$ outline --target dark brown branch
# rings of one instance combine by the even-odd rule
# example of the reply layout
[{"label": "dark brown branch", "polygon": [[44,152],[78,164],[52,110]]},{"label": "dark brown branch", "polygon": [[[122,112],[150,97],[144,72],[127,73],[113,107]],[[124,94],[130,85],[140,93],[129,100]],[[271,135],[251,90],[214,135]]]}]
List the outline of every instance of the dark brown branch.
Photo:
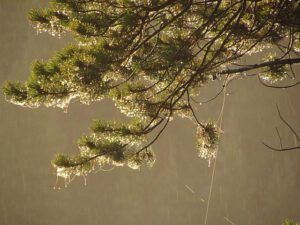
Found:
[{"label": "dark brown branch", "polygon": [[289,151],[293,150],[300,149],[300,146],[293,147],[287,148],[276,148],[269,145],[263,142],[262,143],[263,145],[268,148],[274,151],[280,151],[284,152],[285,151]]},{"label": "dark brown branch", "polygon": [[279,131],[277,127],[275,127],[279,140],[281,148],[282,150],[283,148],[282,141]]},{"label": "dark brown branch", "polygon": [[191,111],[195,120],[196,120],[197,124],[204,128],[205,127],[198,119],[192,106],[190,100],[190,95],[188,89],[187,90],[187,94],[188,104]]},{"label": "dark brown branch", "polygon": [[290,85],[278,86],[271,85],[267,84],[266,83],[262,81],[262,80],[258,75],[259,82],[264,86],[269,88],[282,89],[294,87],[300,84],[300,82],[296,82],[296,83]]},{"label": "dark brown branch", "polygon": [[289,127],[289,128],[295,136],[296,137],[299,142],[300,140],[300,139],[298,135],[291,125],[285,120],[281,114],[280,110],[279,109],[278,105],[276,105],[278,113],[279,116],[281,120],[285,125]]},{"label": "dark brown branch", "polygon": [[[293,150],[300,149],[300,145],[293,147],[287,147],[283,148],[281,137],[277,128],[276,126],[276,128],[277,134],[279,138],[280,144],[280,148],[273,147],[269,145],[264,142],[262,142],[263,145],[270,149],[274,151],[289,151]],[[300,142],[300,139],[298,135],[291,125],[285,120],[281,114],[280,110],[279,109],[278,105],[276,105],[277,109],[277,110],[279,117],[284,124],[290,129],[295,136],[298,142]]]},{"label": "dark brown branch", "polygon": [[288,59],[276,60],[262,63],[250,65],[241,68],[231,69],[225,70],[220,72],[220,74],[227,74],[240,73],[255,69],[266,67],[278,66],[283,65],[287,65],[296,64],[300,63],[300,58],[290,58],[292,59]]}]

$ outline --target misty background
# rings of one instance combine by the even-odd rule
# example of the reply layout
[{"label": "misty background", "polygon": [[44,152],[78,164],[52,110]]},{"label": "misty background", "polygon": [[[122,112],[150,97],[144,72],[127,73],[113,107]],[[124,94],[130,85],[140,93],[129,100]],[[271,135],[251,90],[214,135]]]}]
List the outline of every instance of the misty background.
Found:
[{"label": "misty background", "polygon": [[[24,108],[6,102],[2,93],[0,99],[0,225],[7,225],[101,225],[200,225],[204,224],[213,167],[208,167],[207,162],[197,157],[195,136],[196,128],[189,120],[176,118],[153,146],[157,159],[152,169],[142,168],[139,172],[125,167],[117,167],[108,172],[102,171],[88,175],[86,187],[82,177],[78,177],[66,188],[60,179],[61,189],[53,189],[56,181],[55,171],[49,162],[57,152],[73,154],[77,153],[76,141],[82,134],[87,133],[92,119],[120,119],[124,118],[110,101],[106,100],[89,105],[71,104],[66,114],[60,109],[42,107],[37,109]],[[276,109],[277,103],[282,114],[300,134],[300,120],[299,87],[284,90],[264,88],[255,77],[233,82],[229,88],[224,111],[223,126],[224,133],[221,138],[208,214],[207,225],[224,224],[247,225],[272,225],[281,224],[286,217],[300,221],[300,151],[274,152],[261,145],[262,140],[273,146],[280,146],[275,127],[279,128],[284,146],[293,147],[296,141],[289,129],[280,121]],[[16,80],[25,81],[28,77],[32,61],[36,59],[47,59],[56,51],[67,45],[72,39],[68,36],[61,39],[45,34],[36,35],[36,31],[28,24],[27,13],[32,7],[46,6],[47,1],[33,0],[0,0],[0,84],[7,80]],[[196,114],[203,120],[218,118],[222,97],[215,101],[201,106]],[[221,83],[214,83],[204,90],[201,99],[205,100],[214,95]],[[300,77],[300,66],[296,66],[296,75]]]}]

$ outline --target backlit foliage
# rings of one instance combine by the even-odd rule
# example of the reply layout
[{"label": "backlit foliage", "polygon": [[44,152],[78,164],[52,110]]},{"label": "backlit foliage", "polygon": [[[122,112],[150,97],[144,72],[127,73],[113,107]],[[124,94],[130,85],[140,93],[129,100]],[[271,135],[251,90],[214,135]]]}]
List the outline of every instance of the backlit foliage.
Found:
[{"label": "backlit foliage", "polygon": [[[74,43],[60,51],[47,61],[37,61],[33,63],[31,73],[26,82],[7,82],[3,88],[6,100],[25,107],[35,108],[41,106],[67,108],[70,103],[77,100],[86,105],[105,98],[111,99],[119,110],[132,120],[127,123],[98,120],[94,121],[90,134],[82,137],[78,142],[79,154],[73,157],[58,154],[52,162],[57,169],[57,175],[69,179],[75,176],[84,176],[93,170],[108,164],[117,166],[126,165],[136,170],[143,164],[152,166],[155,160],[151,147],[175,115],[194,121],[197,135],[197,147],[199,156],[211,162],[215,157],[221,129],[215,123],[202,123],[197,117],[198,112],[197,108],[200,91],[211,81],[224,79],[230,75],[238,76],[254,69],[259,70],[260,78],[266,82],[273,83],[286,78],[292,64],[299,63],[300,13],[299,1],[283,0],[108,0],[53,0],[48,8],[29,11],[29,20],[38,33],[44,32],[60,37],[69,31],[74,37]],[[252,65],[245,65],[241,63],[244,58],[274,47],[278,49],[280,54],[274,55],[262,63],[260,59]]]},{"label": "backlit foliage", "polygon": [[215,158],[217,153],[216,151],[220,136],[220,132],[221,133],[219,129],[215,124],[211,122],[201,126],[199,125],[197,129],[197,142],[198,156],[207,160],[210,166],[211,161]]},{"label": "backlit foliage", "polygon": [[281,225],[298,225],[300,224],[293,221],[294,220],[287,219],[283,222],[283,224]]}]

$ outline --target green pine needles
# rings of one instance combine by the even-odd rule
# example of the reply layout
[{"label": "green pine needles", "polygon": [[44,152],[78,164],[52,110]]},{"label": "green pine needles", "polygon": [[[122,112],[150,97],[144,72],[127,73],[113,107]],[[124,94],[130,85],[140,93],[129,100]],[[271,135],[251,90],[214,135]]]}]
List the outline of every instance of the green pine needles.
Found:
[{"label": "green pine needles", "polygon": [[282,225],[298,225],[300,224],[293,221],[294,220],[287,219],[283,221],[285,222],[282,223]]},{"label": "green pine needles", "polygon": [[[288,77],[293,64],[300,63],[300,10],[299,1],[281,0],[144,0],[53,0],[47,9],[33,10],[29,11],[29,20],[38,33],[45,32],[60,37],[68,32],[73,33],[74,43],[57,53],[47,61],[37,61],[33,63],[31,74],[26,82],[8,82],[2,87],[7,101],[26,107],[35,108],[42,106],[66,108],[74,100],[87,104],[106,98],[111,99],[122,113],[131,119],[128,123],[98,120],[93,122],[90,134],[81,138],[78,143],[79,153],[73,157],[58,154],[52,163],[57,170],[57,175],[69,180],[77,176],[84,176],[97,168],[107,165],[119,166],[126,165],[136,170],[143,165],[152,166],[156,158],[151,147],[165,129],[174,116],[186,118],[196,124],[198,156],[211,162],[215,157],[221,131],[219,123],[203,123],[197,118],[200,92],[208,83],[217,80],[224,80],[224,90],[227,83],[235,78],[247,76],[248,72],[255,72],[262,82],[273,83]],[[250,55],[274,48],[280,53],[269,58],[265,61],[247,65],[240,63]]]}]

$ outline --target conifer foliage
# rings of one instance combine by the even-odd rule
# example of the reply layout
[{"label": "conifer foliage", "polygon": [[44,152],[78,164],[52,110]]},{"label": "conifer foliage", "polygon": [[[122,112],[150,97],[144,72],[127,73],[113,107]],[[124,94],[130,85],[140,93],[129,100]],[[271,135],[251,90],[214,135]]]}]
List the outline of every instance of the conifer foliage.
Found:
[{"label": "conifer foliage", "polygon": [[[74,99],[86,104],[106,98],[111,99],[122,113],[132,119],[128,122],[95,120],[92,125],[90,134],[82,137],[78,142],[79,154],[71,157],[59,153],[52,162],[59,176],[69,179],[75,176],[85,175],[97,167],[101,167],[107,164],[119,166],[126,165],[136,170],[142,165],[152,166],[156,158],[151,147],[175,115],[189,119],[194,122],[199,156],[210,161],[216,157],[216,149],[221,131],[215,122],[201,122],[197,117],[197,109],[199,93],[209,82],[216,80],[225,80],[224,84],[235,78],[247,76],[249,71],[254,71],[262,83],[274,83],[288,77],[293,64],[300,63],[300,1],[288,0],[53,0],[46,9],[34,9],[29,12],[29,19],[38,33],[45,32],[60,37],[68,32],[73,34],[74,42],[57,53],[46,62],[42,61],[34,61],[29,79],[24,83],[8,81],[2,88],[7,101],[26,107],[35,108],[42,106],[66,108]],[[272,55],[251,65],[242,65],[241,60],[248,56],[272,48],[278,48],[279,55]]]}]

